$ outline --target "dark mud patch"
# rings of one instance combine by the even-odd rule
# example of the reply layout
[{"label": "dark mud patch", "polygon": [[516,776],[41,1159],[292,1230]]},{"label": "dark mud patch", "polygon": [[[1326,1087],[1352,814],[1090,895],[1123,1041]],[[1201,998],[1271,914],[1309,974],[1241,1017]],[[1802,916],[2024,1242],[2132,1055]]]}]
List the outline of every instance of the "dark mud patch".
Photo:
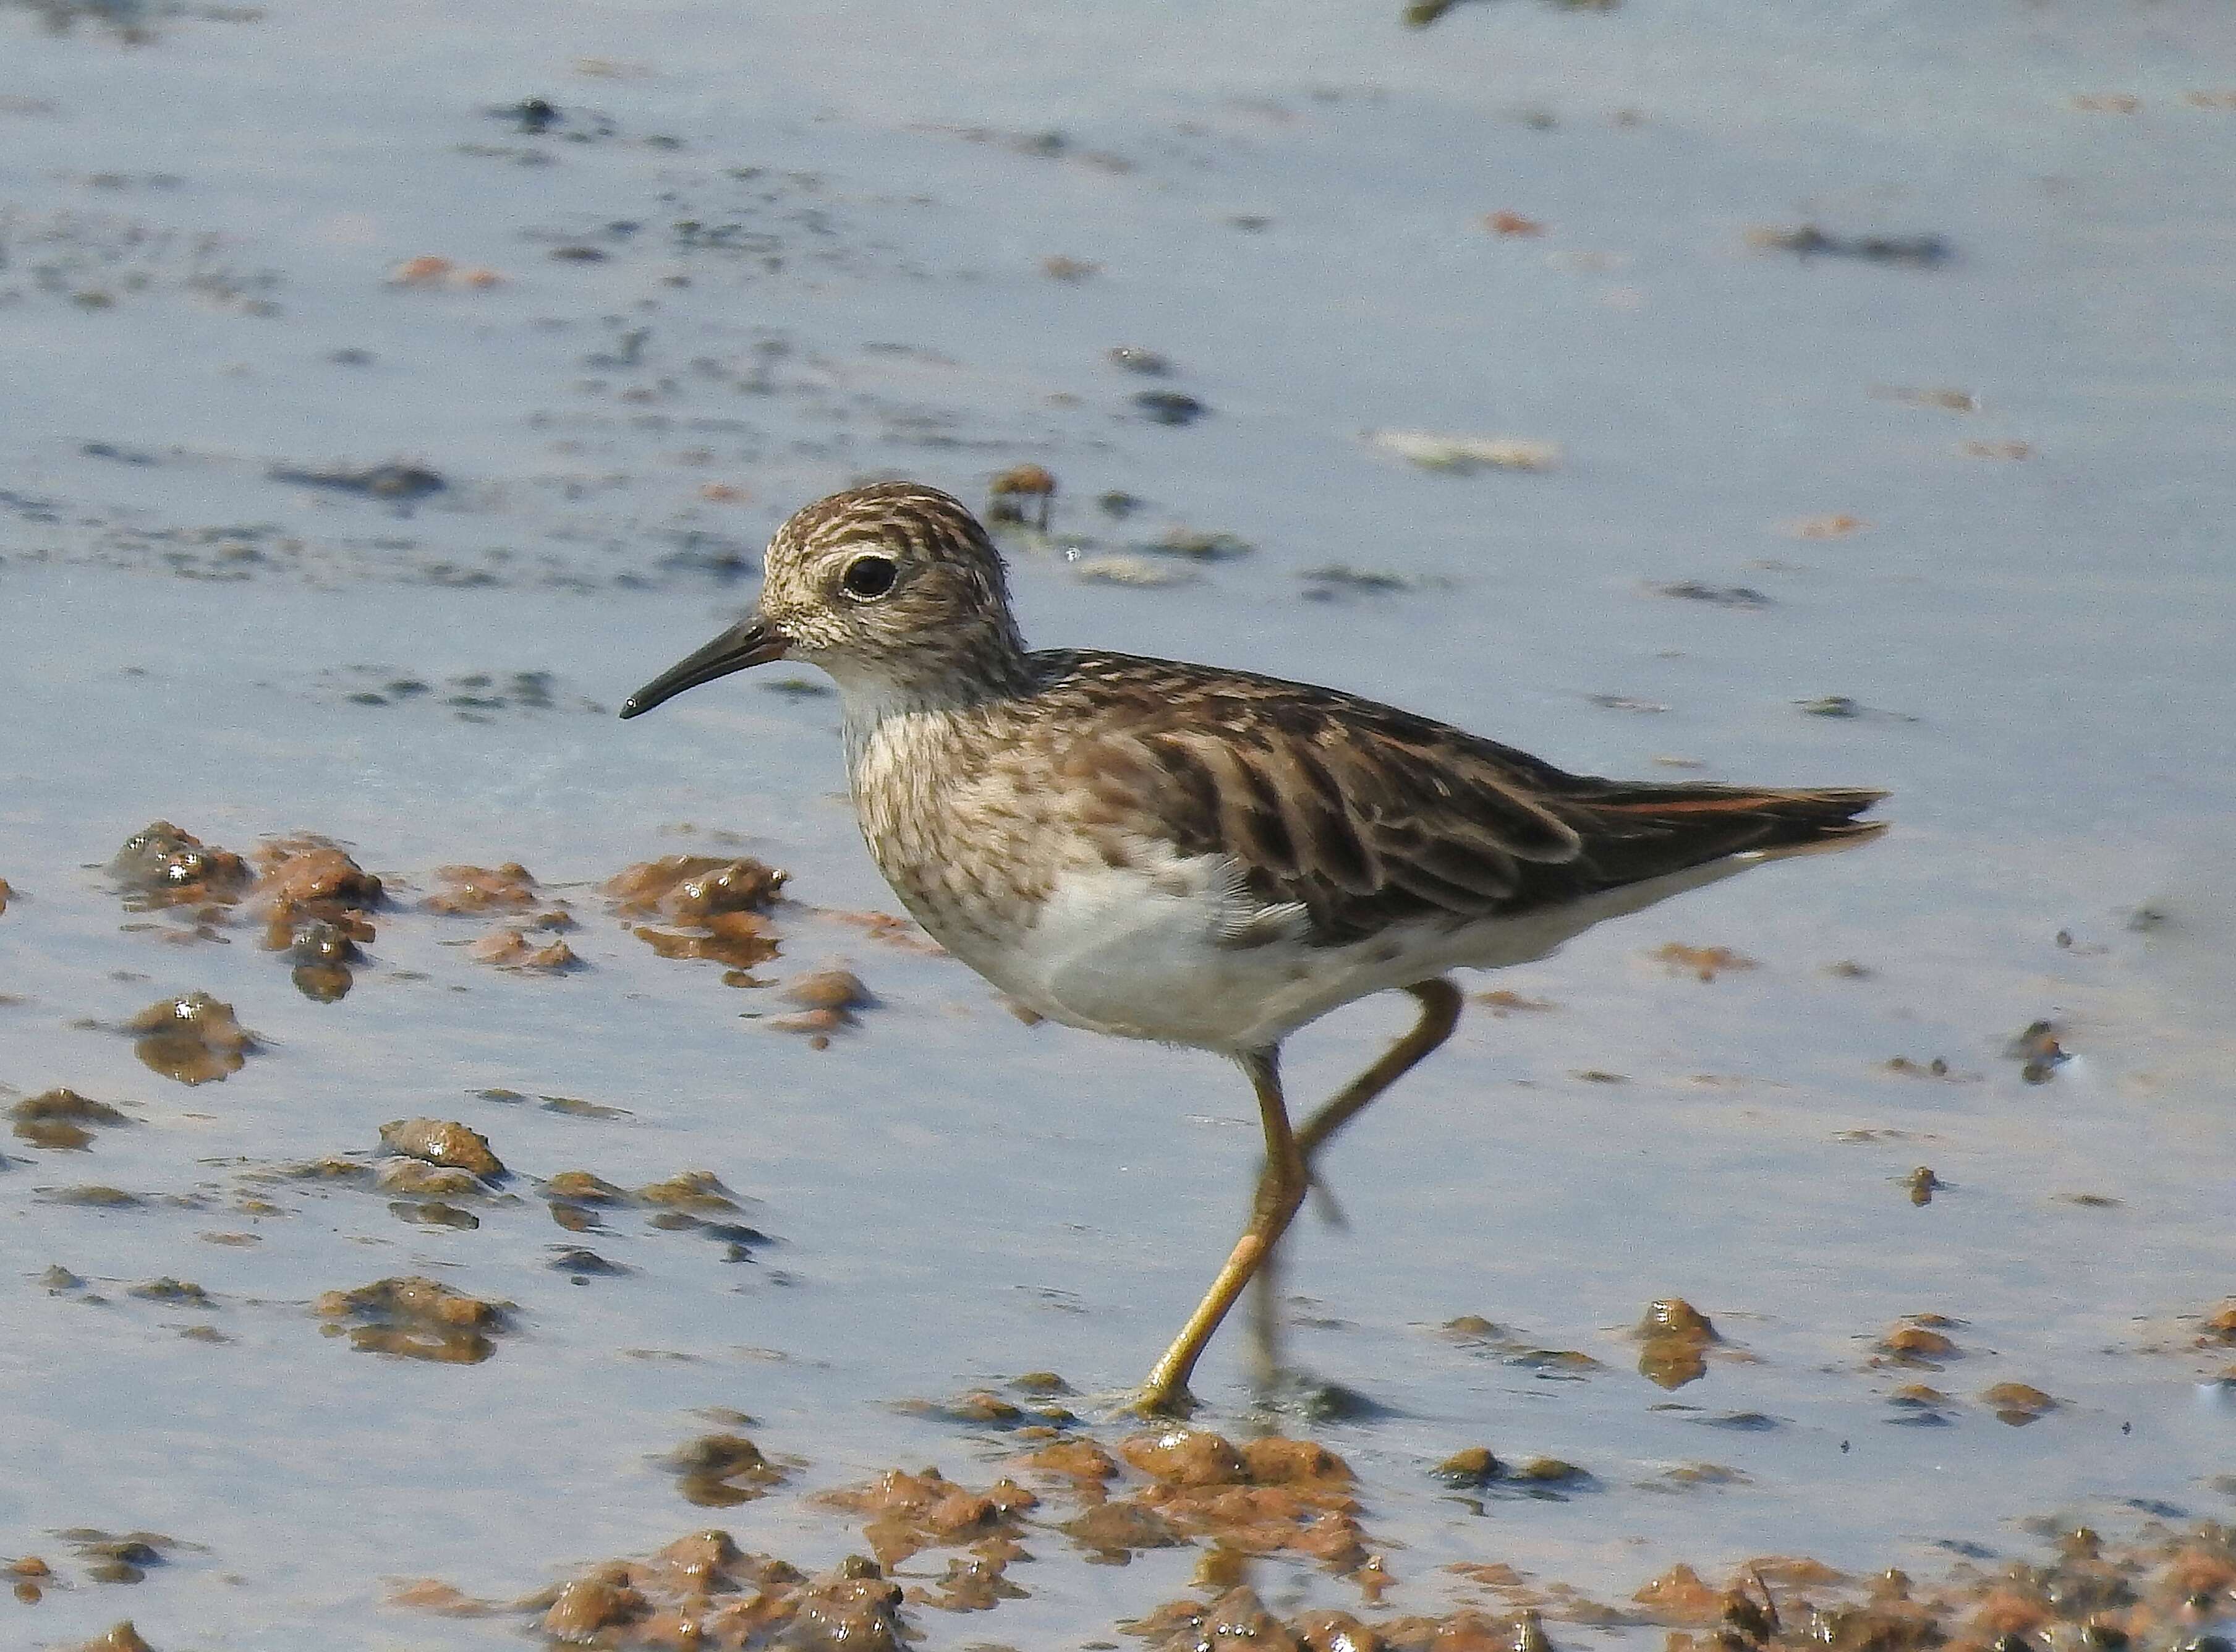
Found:
[{"label": "dark mud patch", "polygon": [[128,1114],[108,1103],[93,1100],[64,1087],[16,1102],[7,1110],[15,1136],[34,1147],[56,1150],[82,1150],[92,1146],[98,1129],[128,1125],[135,1122]]},{"label": "dark mud patch", "polygon": [[509,714],[537,714],[549,712],[604,714],[608,709],[602,701],[562,690],[559,675],[549,670],[472,671],[437,676],[390,666],[335,667],[319,674],[321,692],[356,707],[432,708],[469,723],[490,723]]},{"label": "dark mud patch", "polygon": [[1641,1343],[1638,1366],[1641,1374],[1664,1389],[1674,1390],[1706,1376],[1709,1354],[1723,1346],[1724,1340],[1708,1317],[1683,1299],[1673,1297],[1653,1301],[1634,1333]]},{"label": "dark mud patch", "polygon": [[1954,261],[1954,248],[1943,237],[1935,234],[1889,235],[1882,234],[1850,234],[1829,231],[1813,224],[1786,227],[1756,227],[1746,231],[1746,243],[1756,251],[1792,253],[1803,261],[1814,257],[1831,257],[1917,268],[1937,268]]},{"label": "dark mud patch", "polygon": [[569,1233],[590,1233],[605,1227],[608,1217],[626,1208],[647,1212],[647,1225],[654,1231],[697,1234],[720,1246],[724,1261],[751,1262],[757,1250],[776,1242],[768,1233],[735,1219],[745,1212],[739,1200],[712,1171],[687,1171],[629,1191],[588,1170],[564,1170],[547,1178],[539,1188],[555,1224]]},{"label": "dark mud patch", "polygon": [[474,1298],[420,1275],[386,1278],[351,1291],[330,1291],[318,1299],[313,1310],[327,1335],[346,1335],[357,1350],[435,1363],[477,1364],[497,1352],[497,1339],[512,1329],[513,1305]]},{"label": "dark mud patch", "polygon": [[128,909],[144,912],[182,906],[219,908],[229,906],[242,898],[253,879],[248,865],[241,855],[210,844],[166,820],[157,820],[127,839],[109,864],[109,875]]},{"label": "dark mud patch", "polygon": [[266,474],[274,482],[343,493],[391,503],[417,500],[444,491],[449,485],[444,477],[426,466],[404,462],[389,462],[362,467],[347,466],[305,467],[280,464],[271,467]]},{"label": "dark mud patch", "polygon": [[221,1080],[242,1070],[247,1056],[262,1048],[256,1035],[240,1025],[232,1005],[198,991],[153,1004],[126,1023],[126,1030],[135,1035],[135,1054],[151,1071],[190,1087]]},{"label": "dark mud patch", "polygon": [[768,1459],[751,1438],[733,1432],[707,1433],[688,1442],[660,1460],[660,1466],[675,1477],[679,1492],[686,1501],[700,1507],[728,1507],[760,1498],[790,1478],[788,1469]]},{"label": "dark mud patch", "polygon": [[1552,1379],[1580,1379],[1605,1367],[1601,1360],[1580,1351],[1547,1347],[1515,1330],[1479,1315],[1467,1314],[1446,1321],[1438,1330],[1443,1339],[1468,1352],[1485,1355]]}]

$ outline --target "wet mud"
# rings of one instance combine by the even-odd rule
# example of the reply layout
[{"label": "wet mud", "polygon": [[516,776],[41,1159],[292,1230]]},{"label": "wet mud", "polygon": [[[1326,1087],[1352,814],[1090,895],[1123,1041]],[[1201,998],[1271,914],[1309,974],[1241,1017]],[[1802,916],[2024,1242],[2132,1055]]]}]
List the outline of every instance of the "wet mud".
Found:
[{"label": "wet mud", "polygon": [[[0,1616],[6,1646],[1205,1648],[2224,1652],[2236,1635],[2236,1254],[2229,1205],[2229,588],[2231,21],[2197,3],[1779,14],[1746,6],[1425,5],[1331,10],[768,12],[746,30],[675,8],[509,16],[45,0],[0,9]],[[1030,1023],[902,917],[858,843],[830,684],[794,661],[620,726],[619,699],[750,602],[767,534],[799,503],[875,476],[918,476],[984,508],[1033,640],[1198,658],[1356,689],[1597,773],[1890,787],[1895,831],[1864,855],[1758,869],[1476,980],[1456,1038],[1332,1146],[1269,1303],[1286,1380],[1259,1388],[1241,1309],[1198,1372],[1198,1427],[1144,1432],[1117,1409],[1231,1242],[1254,1168],[1255,1113],[1221,1063]],[[1292,1040],[1284,1070],[1299,1115],[1386,1048],[1399,1007],[1366,1004]]]},{"label": "wet mud", "polygon": [[[944,1637],[939,1620],[1031,1600],[1049,1562],[1036,1548],[1065,1539],[1091,1563],[1121,1564],[1138,1552],[1180,1548],[1192,1552],[1192,1591],[1113,1626],[1128,1641],[1153,1649],[1268,1646],[1301,1652],[1537,1652],[1610,1631],[1649,1633],[1668,1652],[1770,1652],[1770,1648],[1880,1649],[2160,1646],[2214,1652],[2236,1619],[2236,1528],[2147,1517],[2111,1537],[2086,1524],[2046,1517],[2026,1523],[2032,1557],[1993,1563],[1960,1557],[1922,1574],[1891,1566],[1858,1574],[1792,1551],[1764,1553],[1709,1574],[1681,1561],[1651,1576],[1590,1592],[1493,1559],[1457,1560],[1442,1567],[1456,1603],[1437,1612],[1391,1610],[1380,1597],[1398,1581],[1365,1524],[1355,1477],[1340,1458],[1312,1442],[1269,1435],[1236,1445],[1200,1430],[1120,1438],[1114,1451],[1083,1438],[1036,1450],[1021,1468],[1059,1491],[1053,1504],[1009,1477],[975,1490],[931,1470],[889,1470],[865,1485],[807,1495],[809,1510],[858,1520],[865,1548],[819,1574],[770,1554],[748,1552],[724,1529],[687,1534],[642,1559],[612,1559],[575,1570],[562,1583],[509,1600],[479,1599],[435,1576],[391,1584],[389,1605],[423,1615],[511,1618],[554,1644],[627,1648],[871,1646],[892,1651]],[[788,1479],[742,1438],[711,1435],[668,1458],[690,1501],[732,1504],[767,1495]],[[1277,1607],[1285,1557],[1342,1576],[1358,1592],[1351,1606]],[[692,1478],[712,1464],[751,1479],[743,1489]]]},{"label": "wet mud", "polygon": [[313,1308],[329,1334],[345,1335],[358,1351],[447,1364],[478,1364],[497,1352],[496,1338],[507,1331],[512,1305],[478,1300],[422,1276],[387,1278],[352,1290],[328,1292],[319,1298]]},{"label": "wet mud", "polygon": [[721,978],[727,986],[760,986],[767,984],[750,971],[776,957],[781,949],[769,912],[778,902],[788,875],[753,859],[679,855],[632,865],[607,881],[602,890],[622,918],[657,920],[633,925],[632,932],[660,958],[683,959],[710,959],[726,965]]}]

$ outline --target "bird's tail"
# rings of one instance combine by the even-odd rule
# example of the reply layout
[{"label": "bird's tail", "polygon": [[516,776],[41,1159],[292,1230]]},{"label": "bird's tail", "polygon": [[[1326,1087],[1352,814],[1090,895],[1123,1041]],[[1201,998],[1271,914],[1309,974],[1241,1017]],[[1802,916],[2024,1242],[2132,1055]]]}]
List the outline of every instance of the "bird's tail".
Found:
[{"label": "bird's tail", "polygon": [[1883,791],[1859,788],[1776,790],[1704,783],[1607,782],[1567,801],[1575,813],[1590,818],[1583,835],[1603,873],[1621,883],[1740,855],[1753,860],[1849,847],[1884,833],[1888,823],[1855,819],[1885,796]]}]

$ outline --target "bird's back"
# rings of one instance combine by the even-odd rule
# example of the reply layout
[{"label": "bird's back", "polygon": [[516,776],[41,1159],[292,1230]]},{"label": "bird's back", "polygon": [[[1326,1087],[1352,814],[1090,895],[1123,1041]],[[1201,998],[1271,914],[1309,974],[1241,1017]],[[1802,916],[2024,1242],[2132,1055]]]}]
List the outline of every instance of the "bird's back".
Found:
[{"label": "bird's back", "polygon": [[1041,784],[1075,799],[1078,829],[1102,837],[1149,822],[1183,854],[1230,856],[1266,904],[1302,905],[1315,940],[1338,946],[1411,919],[1514,918],[1740,854],[1772,852],[1870,836],[1881,826],[1853,819],[1884,794],[1867,789],[1766,789],[1695,782],[1621,781],[1572,773],[1521,751],[1439,721],[1332,689],[1242,672],[1098,651],[1062,650],[1034,655],[1039,688],[996,714],[1065,733],[1063,739],[1009,747],[1019,787]]}]

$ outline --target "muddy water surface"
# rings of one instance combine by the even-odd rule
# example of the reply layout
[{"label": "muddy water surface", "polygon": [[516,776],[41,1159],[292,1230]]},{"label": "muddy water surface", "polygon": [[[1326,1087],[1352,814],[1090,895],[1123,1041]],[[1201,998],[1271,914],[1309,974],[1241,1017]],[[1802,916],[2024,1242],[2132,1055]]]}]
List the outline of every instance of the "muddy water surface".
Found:
[{"label": "muddy water surface", "polygon": [[[128,1617],[155,1647],[515,1646],[535,1636],[707,1644],[1280,1644],[1237,1584],[1311,1642],[1480,1644],[1656,1644],[1668,1634],[1861,1645],[2230,1633],[2226,1534],[2180,1535],[2236,1516],[2231,853],[2229,168],[2236,160],[2236,35],[2211,7],[1891,7],[1810,23],[1740,9],[1513,4],[1405,25],[1390,11],[549,9],[529,29],[418,7],[0,8],[0,1535],[9,1645],[76,1646]],[[916,475],[977,500],[1020,464],[1055,477],[1049,525],[1005,530],[1028,631],[1338,681],[1599,771],[1890,786],[1892,836],[1725,884],[1495,978],[1450,1047],[1345,1139],[1330,1173],[1344,1226],[1306,1221],[1287,1260],[1286,1346],[1318,1409],[1256,1412],[1237,1328],[1199,1374],[1212,1440],[1160,1444],[1111,1414],[1229,1241],[1254,1153],[1247,1089],[1209,1059],[1025,1024],[890,912],[840,796],[833,700],[779,668],[619,725],[618,701],[749,601],[766,535],[798,503],[866,475]],[[1293,1092],[1335,1085],[1400,1026],[1402,1005],[1365,1004],[1295,1041]],[[1914,1609],[1837,1618],[1889,1566],[1910,1575]]]}]

